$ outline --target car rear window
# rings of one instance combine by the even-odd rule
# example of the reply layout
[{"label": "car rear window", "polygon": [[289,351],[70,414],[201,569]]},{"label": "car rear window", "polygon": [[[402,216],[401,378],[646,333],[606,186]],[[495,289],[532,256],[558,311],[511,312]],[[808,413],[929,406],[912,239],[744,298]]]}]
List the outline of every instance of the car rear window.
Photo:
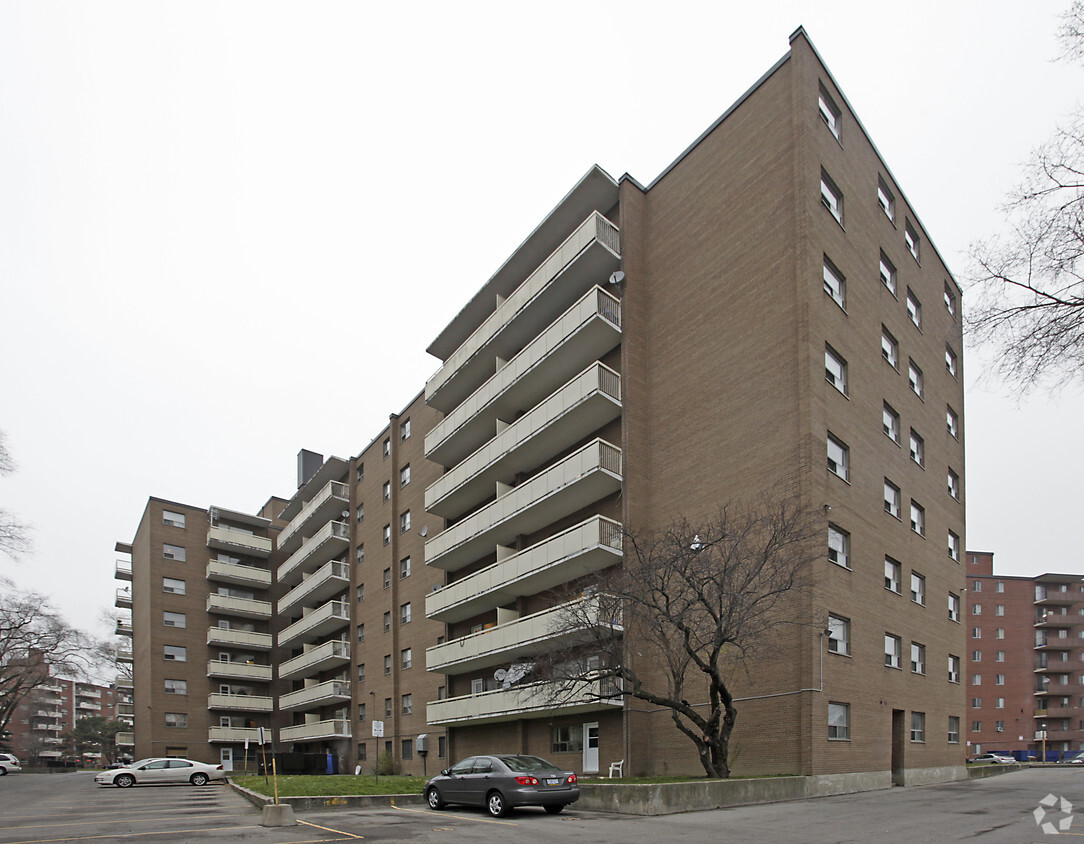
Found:
[{"label": "car rear window", "polygon": [[550,771],[561,770],[554,765],[541,758],[532,756],[502,756],[498,758],[514,772],[522,773],[534,771]]}]

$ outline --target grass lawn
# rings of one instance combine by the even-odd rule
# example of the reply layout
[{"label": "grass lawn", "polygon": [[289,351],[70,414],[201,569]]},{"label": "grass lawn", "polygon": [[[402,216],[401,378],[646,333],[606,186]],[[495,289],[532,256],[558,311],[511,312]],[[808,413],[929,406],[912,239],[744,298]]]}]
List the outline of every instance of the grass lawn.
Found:
[{"label": "grass lawn", "polygon": [[[422,794],[425,781],[423,777],[405,776],[381,776],[377,778],[371,775],[279,775],[278,780],[278,792],[280,797]],[[273,778],[268,776],[266,782],[262,775],[234,775],[230,779],[238,785],[264,795],[273,796],[274,792]]]}]

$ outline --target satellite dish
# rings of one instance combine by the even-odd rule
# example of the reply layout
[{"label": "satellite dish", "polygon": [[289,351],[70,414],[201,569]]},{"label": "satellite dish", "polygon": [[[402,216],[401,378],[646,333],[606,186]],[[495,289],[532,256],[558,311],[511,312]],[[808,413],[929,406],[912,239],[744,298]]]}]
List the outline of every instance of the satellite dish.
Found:
[{"label": "satellite dish", "polygon": [[427,526],[423,526],[421,530],[420,534],[423,538],[427,536],[428,531],[428,527]]},{"label": "satellite dish", "polygon": [[622,271],[616,271],[611,274],[608,280],[610,284],[618,284],[625,279],[625,273]]}]

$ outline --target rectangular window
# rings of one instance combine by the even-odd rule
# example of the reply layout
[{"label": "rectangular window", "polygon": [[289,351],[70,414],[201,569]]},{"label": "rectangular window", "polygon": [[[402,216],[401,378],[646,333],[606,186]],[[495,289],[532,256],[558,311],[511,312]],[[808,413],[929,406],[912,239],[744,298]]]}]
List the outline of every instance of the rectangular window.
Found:
[{"label": "rectangular window", "polygon": [[912,499],[910,506],[910,525],[912,530],[918,534],[924,536],[925,534],[925,511],[922,506]]},{"label": "rectangular window", "polygon": [[382,445],[382,455],[385,460],[390,456],[390,438],[384,438]]},{"label": "rectangular window", "polygon": [[383,571],[383,588],[386,589],[390,588],[391,584],[391,569],[386,567]]},{"label": "rectangular window", "polygon": [[901,593],[901,567],[900,563],[891,558],[886,556],[884,566],[884,574],[885,588],[893,592]]},{"label": "rectangular window", "polygon": [[[384,703],[385,718],[390,718],[392,715],[392,698],[385,698]],[[389,754],[390,750],[391,741],[385,743],[389,746]]]},{"label": "rectangular window", "polygon": [[926,582],[925,577],[912,571],[910,581],[910,596],[912,601],[921,605],[925,605],[925,592]]},{"label": "rectangular window", "polygon": [[900,418],[898,413],[886,402],[883,405],[883,414],[882,418],[884,434],[897,444],[900,442]]},{"label": "rectangular window", "polygon": [[982,615],[982,603],[976,603],[972,605],[972,615]]},{"label": "rectangular window", "polygon": [[356,509],[356,522],[359,524],[363,522],[364,516],[364,508],[363,504],[359,504]]},{"label": "rectangular window", "polygon": [[184,562],[186,558],[185,548],[183,547],[170,544],[163,544],[163,556],[165,559],[169,559],[181,562]]},{"label": "rectangular window", "polygon": [[914,393],[920,398],[924,398],[924,380],[922,371],[912,359],[909,359],[908,377],[909,385]]},{"label": "rectangular window", "polygon": [[948,657],[948,681],[954,683],[959,683],[960,679],[960,657],[950,654]]},{"label": "rectangular window", "polygon": [[163,579],[163,592],[181,595],[186,595],[186,582],[182,580],[165,577]]},{"label": "rectangular window", "polygon": [[959,738],[960,720],[958,716],[948,716],[948,726],[947,739],[948,743],[959,743]]},{"label": "rectangular window", "polygon": [[828,630],[829,634],[828,647],[828,652],[849,655],[850,623],[848,619],[830,614],[828,618]]},{"label": "rectangular window", "polygon": [[959,563],[960,555],[960,541],[959,536],[950,530],[948,533],[948,554],[951,559]]},{"label": "rectangular window", "polygon": [[898,342],[886,328],[882,325],[882,358],[894,368],[898,370],[899,366],[899,353]]},{"label": "rectangular window", "polygon": [[916,295],[908,286],[906,297],[906,305],[908,317],[917,328],[921,329],[921,303]]},{"label": "rectangular window", "polygon": [[178,646],[164,645],[164,659],[174,661],[182,662],[186,661],[186,648]]},{"label": "rectangular window", "polygon": [[924,440],[913,428],[910,429],[909,450],[911,460],[920,466],[924,467],[925,463]]},{"label": "rectangular window", "polygon": [[359,463],[356,470],[356,483],[361,483],[364,479],[364,463]]},{"label": "rectangular window", "polygon": [[818,112],[821,119],[838,141],[840,136],[841,112],[823,85],[822,83],[819,87],[818,106]]},{"label": "rectangular window", "polygon": [[886,633],[884,639],[884,654],[885,666],[893,668],[901,668],[901,641],[899,637]]},{"label": "rectangular window", "polygon": [[[366,719],[366,703],[359,703],[357,706],[357,715],[358,721],[364,722]],[[363,754],[358,758],[364,759]]]},{"label": "rectangular window", "polygon": [[364,623],[362,623],[357,625],[356,630],[356,640],[359,644],[365,641],[365,627]]},{"label": "rectangular window", "polygon": [[411,622],[412,618],[411,602],[401,605],[401,624],[406,624]]},{"label": "rectangular window", "polygon": [[828,257],[824,254],[822,275],[824,292],[830,296],[841,308],[845,308],[845,301],[846,283],[844,275],[838,270]]},{"label": "rectangular window", "polygon": [[847,395],[847,362],[829,346],[825,346],[825,379],[842,394]]},{"label": "rectangular window", "polygon": [[952,498],[959,500],[960,495],[959,484],[959,477],[955,471],[950,468],[947,473],[947,488],[948,492]]},{"label": "rectangular window", "polygon": [[411,421],[409,417],[400,423],[400,437],[402,442],[404,442],[411,437]]},{"label": "rectangular window", "polygon": [[844,703],[829,702],[828,707],[828,738],[836,740],[846,740],[850,738],[849,733],[849,705]]},{"label": "rectangular window", "polygon": [[551,727],[551,753],[579,753],[583,751],[582,728],[579,724],[561,727]]},{"label": "rectangular window", "polygon": [[[1005,685],[1005,679],[1006,675],[1002,674],[995,674],[995,685],[1001,686]],[[1003,652],[998,652],[999,654],[1003,654]]]},{"label": "rectangular window", "polygon": [[382,497],[383,501],[388,501],[390,498],[391,486],[390,481],[385,481],[382,487]]},{"label": "rectangular window", "polygon": [[186,615],[183,613],[164,611],[163,614],[163,624],[168,627],[185,628],[186,626]]},{"label": "rectangular window", "polygon": [[947,279],[944,283],[944,302],[947,310],[951,317],[955,320],[957,311],[957,298],[955,293]]},{"label": "rectangular window", "polygon": [[911,642],[911,672],[917,674],[925,674],[925,647],[922,643]]},{"label": "rectangular window", "polygon": [[408,669],[412,668],[412,648],[406,648],[401,651],[401,669]]},{"label": "rectangular window", "polygon": [[828,524],[828,557],[830,561],[845,568],[849,568],[849,553],[850,535],[836,525]]},{"label": "rectangular window", "polygon": [[185,514],[164,510],[163,513],[163,524],[181,528],[185,528]]},{"label": "rectangular window", "polygon": [[880,280],[889,291],[895,296],[897,291],[897,275],[895,266],[888,258],[882,250],[880,254],[879,266]]},{"label": "rectangular window", "polygon": [[402,488],[409,484],[411,475],[410,470],[410,465],[408,464],[400,470],[400,482]]},{"label": "rectangular window", "polygon": [[[1005,606],[999,604],[995,606],[995,616],[1005,616]],[[1084,631],[1080,632],[1084,633]]]},{"label": "rectangular window", "polygon": [[950,620],[957,622],[960,620],[960,600],[959,596],[949,592],[948,599],[948,616]]},{"label": "rectangular window", "polygon": [[958,378],[958,362],[957,355],[951,347],[946,345],[945,357],[946,369],[953,378]]},{"label": "rectangular window", "polygon": [[382,532],[383,545],[387,546],[390,542],[390,524],[388,524],[383,527]]},{"label": "rectangular window", "polygon": [[995,700],[995,709],[1001,709],[1005,708],[1005,698],[1001,697],[997,697]]},{"label": "rectangular window", "polygon": [[364,544],[359,544],[356,550],[356,561],[359,565],[363,563],[365,558],[365,553]]},{"label": "rectangular window", "polygon": [[[1005,628],[999,628],[1001,627],[995,629],[995,639],[1005,639]],[[1084,654],[1082,654],[1082,658],[1084,658]]]},{"label": "rectangular window", "polygon": [[411,572],[411,559],[408,555],[400,561],[400,579],[404,579],[410,576]]},{"label": "rectangular window", "polygon": [[843,194],[825,170],[822,167],[821,174],[821,199],[822,203],[831,213],[836,220],[842,225],[843,211]]},{"label": "rectangular window", "polygon": [[[412,739],[401,739],[401,760],[411,760],[413,757],[413,743]],[[404,699],[410,696],[409,695],[405,695]],[[404,714],[410,714],[408,713],[404,710]]]},{"label": "rectangular window", "polygon": [[925,714],[921,712],[912,712],[911,717],[911,742],[924,742],[925,738]]},{"label": "rectangular window", "polygon": [[411,514],[409,509],[400,515],[400,530],[402,534],[410,530],[411,524]]},{"label": "rectangular window", "polygon": [[973,650],[971,657],[972,662],[979,662],[982,658],[982,654],[981,650]]},{"label": "rectangular window", "polygon": [[885,478],[883,487],[884,501],[884,510],[891,515],[898,519],[901,519],[901,490],[893,483],[889,479]]},{"label": "rectangular window", "polygon": [[946,421],[948,433],[955,438],[958,438],[959,428],[959,418],[957,413],[950,406],[946,406]]},{"label": "rectangular window", "polygon": [[383,622],[384,632],[389,632],[391,629],[391,615],[390,611],[383,614]]},{"label": "rectangular window", "polygon": [[[403,694],[401,699],[402,707],[402,714],[407,715],[412,714],[413,710],[412,701],[412,694]],[[410,744],[409,739],[405,744]]]},{"label": "rectangular window", "polygon": [[844,480],[848,480],[849,474],[849,447],[829,433],[827,437],[827,465],[829,471]]},{"label": "rectangular window", "polygon": [[365,597],[364,584],[359,584],[356,588],[356,599],[358,603],[364,602]]},{"label": "rectangular window", "polygon": [[384,656],[383,664],[384,668],[384,675],[390,675],[392,671],[392,659],[390,654]]},{"label": "rectangular window", "polygon": [[971,721],[971,728],[972,732],[981,732],[982,728],[982,721]]},{"label": "rectangular window", "polygon": [[362,663],[357,665],[357,679],[359,683],[363,683],[366,678],[366,667],[364,663]]},{"label": "rectangular window", "polygon": [[187,713],[169,713],[168,711],[165,715],[165,728],[187,728]]},{"label": "rectangular window", "polygon": [[182,679],[164,679],[164,691],[166,694],[187,695],[187,681]]},{"label": "rectangular window", "polygon": [[894,221],[895,209],[895,200],[894,196],[886,184],[883,178],[878,177],[877,198],[878,204],[889,219]]},{"label": "rectangular window", "polygon": [[916,261],[920,261],[920,238],[908,219],[905,223],[905,230],[904,234],[905,240],[905,244],[909,252],[912,254]]},{"label": "rectangular window", "polygon": [[442,736],[438,736],[438,758],[445,758],[447,753],[446,736],[440,735]]}]

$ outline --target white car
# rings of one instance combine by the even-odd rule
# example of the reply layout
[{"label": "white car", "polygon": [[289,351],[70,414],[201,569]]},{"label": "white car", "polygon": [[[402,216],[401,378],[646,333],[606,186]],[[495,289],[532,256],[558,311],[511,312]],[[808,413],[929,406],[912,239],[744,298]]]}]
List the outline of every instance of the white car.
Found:
[{"label": "white car", "polygon": [[10,773],[17,773],[21,771],[19,761],[14,755],[6,753],[0,753],[0,777]]},{"label": "white car", "polygon": [[139,760],[121,768],[103,771],[95,776],[95,782],[100,785],[113,785],[123,788],[127,788],[137,784],[168,783],[190,783],[199,787],[214,779],[223,779],[225,775],[222,764],[212,765],[181,758],[148,758]]}]

